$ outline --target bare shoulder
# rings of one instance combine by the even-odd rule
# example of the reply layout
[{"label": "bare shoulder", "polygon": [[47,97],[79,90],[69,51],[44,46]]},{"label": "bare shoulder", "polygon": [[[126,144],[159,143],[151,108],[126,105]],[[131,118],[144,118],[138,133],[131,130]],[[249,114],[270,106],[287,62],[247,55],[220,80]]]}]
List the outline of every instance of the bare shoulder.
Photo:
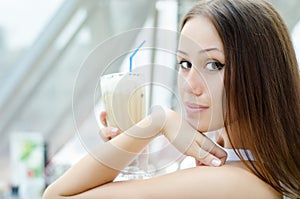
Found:
[{"label": "bare shoulder", "polygon": [[176,178],[181,181],[179,186],[187,186],[188,189],[200,198],[228,198],[232,199],[237,198],[258,198],[271,199],[280,198],[274,190],[267,184],[261,180],[253,174],[246,170],[238,167],[226,165],[221,167],[197,167],[181,171],[173,174],[175,179]]},{"label": "bare shoulder", "polygon": [[232,199],[237,198],[245,198],[243,199],[251,198],[280,199],[281,197],[271,186],[264,182],[252,173],[246,169],[234,166],[229,165],[225,165],[221,167],[198,167],[190,169],[190,171],[187,170],[186,172],[191,172],[192,175],[197,176],[195,179],[195,185],[201,181],[201,178],[206,180],[207,184],[205,186],[205,181],[200,184],[209,190],[213,190],[221,194],[216,194],[216,198],[228,198]]},{"label": "bare shoulder", "polygon": [[221,167],[197,167],[183,170],[146,180],[111,183],[105,186],[110,193],[114,190],[123,196],[136,196],[136,198],[143,198],[145,199],[150,198],[154,199],[163,198],[171,198],[176,199],[187,198],[191,199],[195,198],[199,199],[203,198],[218,199],[228,198],[233,199],[238,199],[242,198],[245,199],[252,198],[277,199],[282,198],[270,186],[262,181],[251,173],[244,169],[226,165]]}]

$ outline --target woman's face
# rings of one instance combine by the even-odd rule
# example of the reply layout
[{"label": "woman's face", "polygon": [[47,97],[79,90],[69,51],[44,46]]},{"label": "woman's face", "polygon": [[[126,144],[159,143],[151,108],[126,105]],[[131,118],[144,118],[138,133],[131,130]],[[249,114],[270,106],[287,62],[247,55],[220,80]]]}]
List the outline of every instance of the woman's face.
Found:
[{"label": "woman's face", "polygon": [[223,83],[225,58],[223,45],[219,36],[215,28],[212,23],[208,18],[199,16],[189,19],[184,26],[181,32],[177,55],[178,62],[180,66],[178,78],[178,85],[180,94],[186,113],[187,121],[196,129],[202,132],[212,131],[220,128],[224,126],[223,111],[224,98],[223,93],[224,88]]}]

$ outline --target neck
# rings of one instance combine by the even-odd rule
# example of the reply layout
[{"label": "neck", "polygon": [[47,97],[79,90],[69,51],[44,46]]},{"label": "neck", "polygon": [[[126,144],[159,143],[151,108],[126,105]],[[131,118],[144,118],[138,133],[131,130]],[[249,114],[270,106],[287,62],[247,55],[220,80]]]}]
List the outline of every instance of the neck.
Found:
[{"label": "neck", "polygon": [[231,149],[233,148],[230,142],[226,131],[225,128],[223,128],[219,129],[216,133],[216,142],[221,146],[225,148]]}]

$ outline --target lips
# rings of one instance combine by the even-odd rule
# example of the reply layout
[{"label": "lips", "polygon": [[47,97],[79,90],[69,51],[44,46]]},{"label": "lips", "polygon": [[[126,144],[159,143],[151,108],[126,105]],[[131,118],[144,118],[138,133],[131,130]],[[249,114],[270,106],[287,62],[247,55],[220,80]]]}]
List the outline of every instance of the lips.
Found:
[{"label": "lips", "polygon": [[186,103],[185,106],[186,110],[188,114],[193,114],[202,112],[208,109],[209,107],[210,106],[200,104],[190,103]]}]

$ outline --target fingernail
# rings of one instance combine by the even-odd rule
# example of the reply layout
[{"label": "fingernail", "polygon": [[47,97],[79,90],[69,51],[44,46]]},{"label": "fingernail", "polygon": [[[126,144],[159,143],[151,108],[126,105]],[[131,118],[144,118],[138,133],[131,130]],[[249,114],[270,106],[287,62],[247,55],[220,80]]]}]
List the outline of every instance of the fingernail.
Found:
[{"label": "fingernail", "polygon": [[111,130],[114,135],[116,135],[119,129],[118,128],[114,128]]},{"label": "fingernail", "polygon": [[212,165],[216,167],[220,166],[221,165],[221,161],[218,159],[213,159],[211,162]]}]

